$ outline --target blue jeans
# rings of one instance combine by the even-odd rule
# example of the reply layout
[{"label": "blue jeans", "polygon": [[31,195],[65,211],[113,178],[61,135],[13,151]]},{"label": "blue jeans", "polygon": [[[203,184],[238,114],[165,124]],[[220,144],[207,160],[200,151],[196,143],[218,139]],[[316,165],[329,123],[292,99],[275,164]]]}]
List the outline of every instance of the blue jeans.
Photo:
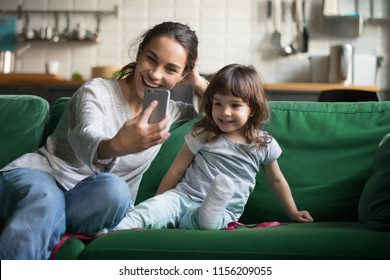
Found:
[{"label": "blue jeans", "polygon": [[105,228],[111,229],[119,223],[127,212],[131,205],[131,193],[129,187],[123,179],[110,173],[99,173],[89,177],[78,183],[72,190],[67,191],[48,173],[39,170],[24,168],[0,172],[0,217],[6,222],[0,236],[0,259],[48,259],[52,251],[64,233],[80,233],[91,235]]}]

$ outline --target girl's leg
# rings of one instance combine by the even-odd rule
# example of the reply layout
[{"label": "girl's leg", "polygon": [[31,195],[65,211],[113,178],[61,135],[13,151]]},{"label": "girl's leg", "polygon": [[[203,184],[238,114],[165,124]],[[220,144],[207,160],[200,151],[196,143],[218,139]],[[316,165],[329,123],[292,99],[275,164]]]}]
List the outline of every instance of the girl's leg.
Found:
[{"label": "girl's leg", "polygon": [[173,189],[162,194],[153,197],[135,206],[134,210],[128,212],[125,217],[115,229],[116,230],[139,228],[156,228],[177,227],[182,215],[188,211],[188,209],[193,208],[193,201],[188,198],[188,197]]},{"label": "girl's leg", "polygon": [[234,193],[234,183],[229,177],[222,175],[217,175],[211,185],[208,193],[204,201],[198,210],[198,224],[201,229],[220,229],[223,225],[222,226],[223,221],[222,217],[227,205]]},{"label": "girl's leg", "polygon": [[[201,207],[197,207],[190,210],[186,213],[184,214],[182,218],[179,222],[179,224],[178,228],[185,229],[207,229],[203,227],[200,227],[199,222],[199,208]],[[233,220],[231,214],[225,210],[218,218],[218,220],[215,224],[215,226],[211,229],[215,229],[218,230],[227,227],[228,223],[232,222]],[[202,205],[199,202],[198,205]]]},{"label": "girl's leg", "polygon": [[63,191],[58,187],[54,177],[45,172],[38,170],[23,168],[0,172],[0,216],[5,222],[3,230],[0,237],[0,259],[48,259],[52,251],[65,231],[65,201]]},{"label": "girl's leg", "polygon": [[81,233],[92,236],[106,228],[111,229],[117,225],[123,218],[132,204],[131,193],[128,185],[122,178],[110,173],[98,173],[87,178],[78,183],[73,189],[65,193],[66,207],[66,215],[67,231],[71,233]]}]

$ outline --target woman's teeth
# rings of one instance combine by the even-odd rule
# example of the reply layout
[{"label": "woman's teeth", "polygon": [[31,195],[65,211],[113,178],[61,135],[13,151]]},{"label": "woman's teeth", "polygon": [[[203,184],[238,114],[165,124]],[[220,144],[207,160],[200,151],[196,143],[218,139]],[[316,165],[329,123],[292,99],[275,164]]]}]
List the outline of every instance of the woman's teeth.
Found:
[{"label": "woman's teeth", "polygon": [[153,88],[157,88],[161,85],[155,84],[153,82],[146,80],[143,76],[143,80],[145,84],[149,87]]}]

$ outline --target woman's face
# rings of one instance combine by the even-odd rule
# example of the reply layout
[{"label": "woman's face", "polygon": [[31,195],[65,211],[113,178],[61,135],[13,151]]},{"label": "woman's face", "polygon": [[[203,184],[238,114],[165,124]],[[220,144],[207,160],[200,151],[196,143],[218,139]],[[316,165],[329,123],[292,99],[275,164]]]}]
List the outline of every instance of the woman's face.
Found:
[{"label": "woman's face", "polygon": [[187,60],[187,52],[178,42],[173,39],[166,37],[159,37],[150,41],[140,53],[137,58],[137,66],[134,73],[135,88],[139,97],[143,99],[145,88],[162,88],[171,90],[178,82],[182,80],[185,75],[184,71]]}]

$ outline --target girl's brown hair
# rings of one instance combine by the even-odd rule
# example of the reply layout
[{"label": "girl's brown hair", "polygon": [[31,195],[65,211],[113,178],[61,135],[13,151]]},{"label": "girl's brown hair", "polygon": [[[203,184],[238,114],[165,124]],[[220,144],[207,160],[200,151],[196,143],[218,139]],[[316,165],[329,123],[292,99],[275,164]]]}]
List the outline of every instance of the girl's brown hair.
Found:
[{"label": "girl's brown hair", "polygon": [[[164,22],[155,26],[144,33],[136,42],[140,41],[137,52],[137,57],[152,40],[159,37],[166,37],[171,38],[178,42],[187,52],[187,62],[184,70],[184,74],[191,72],[195,66],[196,61],[198,56],[198,39],[194,31],[191,30],[187,25],[176,22]],[[128,64],[123,67],[115,77],[119,80],[133,74],[137,64],[136,61]]]},{"label": "girl's brown hair", "polygon": [[194,125],[191,134],[201,136],[206,143],[214,142],[223,133],[214,121],[212,117],[213,98],[215,94],[226,95],[232,94],[234,96],[240,98],[250,106],[251,114],[245,126],[245,135],[249,143],[254,143],[260,147],[265,147],[270,140],[270,135],[261,131],[261,127],[268,121],[270,113],[261,78],[255,69],[251,66],[247,66],[239,64],[230,64],[219,70],[212,78],[208,87],[203,96],[200,112],[205,114],[203,118]]}]

